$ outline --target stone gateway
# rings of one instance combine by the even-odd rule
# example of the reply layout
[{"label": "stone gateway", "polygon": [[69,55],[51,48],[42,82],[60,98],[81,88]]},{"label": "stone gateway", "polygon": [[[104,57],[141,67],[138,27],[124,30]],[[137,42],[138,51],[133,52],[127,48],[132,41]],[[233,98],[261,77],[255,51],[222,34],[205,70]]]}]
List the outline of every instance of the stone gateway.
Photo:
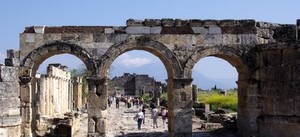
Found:
[{"label": "stone gateway", "polygon": [[[263,22],[257,22],[253,20],[202,20],[156,19],[135,20],[128,19],[125,26],[64,26],[58,27],[38,26],[26,27],[24,32],[20,34],[20,52],[11,52],[6,61],[7,68],[1,67],[1,83],[0,93],[5,92],[5,95],[0,94],[0,97],[6,99],[1,101],[8,101],[4,96],[18,97],[14,94],[20,94],[20,106],[21,112],[15,112],[5,116],[15,120],[14,113],[21,114],[20,120],[7,125],[0,125],[0,127],[10,132],[8,127],[17,128],[21,136],[29,137],[35,135],[34,122],[33,104],[36,98],[32,84],[35,80],[36,71],[42,62],[53,55],[64,54],[71,54],[82,60],[86,66],[88,71],[88,133],[88,137],[105,137],[107,132],[107,91],[108,71],[113,61],[120,55],[131,50],[142,50],[152,53],[162,61],[166,69],[168,78],[167,83],[169,114],[169,119],[168,129],[170,137],[192,137],[192,93],[192,70],[195,64],[201,59],[208,56],[218,57],[227,61],[238,70],[238,134],[242,137],[256,136],[265,137],[280,137],[284,136],[295,137],[300,135],[300,38],[300,19],[296,24],[279,24]],[[3,87],[11,80],[2,72],[13,71],[8,66],[19,67],[20,92],[16,93],[9,93]],[[5,110],[9,106],[1,106]],[[11,81],[10,86],[16,85]]]}]

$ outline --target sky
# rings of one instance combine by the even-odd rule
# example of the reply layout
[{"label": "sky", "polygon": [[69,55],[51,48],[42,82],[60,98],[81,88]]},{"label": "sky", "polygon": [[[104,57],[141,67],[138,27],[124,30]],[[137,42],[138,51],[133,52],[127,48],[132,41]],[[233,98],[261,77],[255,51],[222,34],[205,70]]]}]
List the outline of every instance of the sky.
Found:
[{"label": "sky", "polygon": [[[208,1],[198,0],[114,0],[90,0],[86,1],[80,0],[53,0],[49,1],[33,0],[1,0],[0,5],[0,63],[3,63],[5,58],[7,49],[19,49],[19,34],[23,32],[25,27],[45,25],[48,26],[88,25],[109,26],[125,26],[128,18],[139,19],[154,18],[159,19],[163,18],[184,19],[254,19],[257,21],[271,22],[285,24],[295,24],[297,19],[300,19],[300,0],[230,0],[212,0]],[[201,72],[205,71],[204,75],[214,78],[221,79],[237,77],[236,69],[229,71],[230,65],[222,65],[222,67],[216,67],[211,65],[212,63],[219,64],[224,60],[209,58],[207,60],[199,61],[205,65],[196,65],[194,69]],[[144,56],[144,53],[128,52],[119,57],[114,63],[121,65],[125,68],[128,67],[141,67],[151,63],[160,62],[156,57],[151,54]],[[65,60],[67,65],[70,64],[70,67],[75,67],[76,62],[81,63],[81,61],[71,56],[66,57],[56,56],[57,60]],[[216,69],[228,70],[218,74]],[[209,68],[198,68],[198,66],[205,66]],[[72,58],[72,62],[68,61]]]}]

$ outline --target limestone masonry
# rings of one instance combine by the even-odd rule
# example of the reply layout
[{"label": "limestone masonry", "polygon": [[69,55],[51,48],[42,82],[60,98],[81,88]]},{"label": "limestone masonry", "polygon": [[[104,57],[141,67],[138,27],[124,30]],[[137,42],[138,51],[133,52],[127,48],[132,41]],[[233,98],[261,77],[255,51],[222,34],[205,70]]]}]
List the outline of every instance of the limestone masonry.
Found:
[{"label": "limestone masonry", "polygon": [[[190,20],[170,19],[150,19],[140,20],[128,19],[125,26],[36,26],[26,27],[24,32],[20,34],[20,51],[9,50],[5,62],[5,66],[1,66],[0,97],[1,106],[0,119],[4,120],[0,125],[0,136],[20,136],[29,137],[37,135],[36,110],[36,102],[42,99],[36,91],[36,72],[40,64],[49,57],[60,54],[71,54],[82,60],[87,67],[89,88],[87,105],[88,117],[88,137],[105,137],[108,129],[107,120],[108,77],[111,64],[119,55],[131,50],[143,50],[151,53],[160,59],[167,71],[167,85],[169,114],[168,121],[168,131],[170,137],[192,137],[192,106],[193,102],[192,93],[192,70],[195,64],[204,57],[211,56],[222,58],[227,61],[238,70],[238,134],[242,137],[256,136],[265,137],[281,137],[285,136],[296,137],[300,135],[300,41],[300,19],[294,24],[281,24],[262,22],[257,22],[253,20],[202,20],[194,19]],[[49,107],[45,103],[41,112],[52,111],[62,112],[69,109],[69,102],[64,102],[64,108],[45,110]],[[55,90],[48,94],[56,94]]]}]

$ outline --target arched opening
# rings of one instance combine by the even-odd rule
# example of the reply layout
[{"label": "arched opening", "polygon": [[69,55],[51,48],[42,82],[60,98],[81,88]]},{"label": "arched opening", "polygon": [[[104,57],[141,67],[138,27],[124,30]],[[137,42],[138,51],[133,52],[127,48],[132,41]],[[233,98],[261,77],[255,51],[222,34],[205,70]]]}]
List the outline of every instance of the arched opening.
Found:
[{"label": "arched opening", "polygon": [[[146,51],[154,55],[159,58],[159,59],[163,64],[166,70],[167,74],[167,79],[168,77],[167,84],[168,100],[172,100],[168,102],[168,107],[171,112],[173,109],[173,103],[169,103],[172,102],[174,98],[172,94],[173,82],[173,78],[177,76],[174,75],[179,75],[182,70],[177,59],[170,50],[160,43],[152,40],[146,37],[138,37],[133,40],[134,39],[129,39],[128,41],[112,46],[102,57],[103,62],[100,62],[99,67],[99,73],[101,77],[108,78],[109,76],[109,69],[115,59],[122,54],[132,50],[141,50]],[[170,124],[168,124],[168,128],[170,131]],[[168,116],[168,120],[171,122],[170,118]]]},{"label": "arched opening", "polygon": [[[83,98],[83,90],[85,92],[89,89],[83,89],[83,88],[82,77],[76,76],[76,78],[71,76],[71,72],[65,64],[72,64],[71,69],[80,63],[86,65],[86,76],[89,76],[95,73],[95,65],[88,52],[76,45],[58,42],[55,43],[47,44],[35,49],[24,58],[21,63],[21,103],[32,107],[21,106],[22,116],[24,117],[23,121],[28,121],[30,128],[32,134],[36,136],[54,135],[62,135],[73,136],[80,129],[79,124],[82,117],[82,113],[86,107],[86,99]],[[41,67],[45,69],[41,72],[47,74],[39,74],[37,70]],[[52,59],[57,60],[49,65],[47,59],[51,60]],[[23,112],[31,112],[30,115]],[[29,82],[25,80],[29,78]],[[87,126],[85,126],[85,130],[87,130]],[[47,70],[45,70],[46,66],[47,66]]]},{"label": "arched opening", "polygon": [[229,135],[233,136],[237,134],[237,113],[238,103],[237,86],[238,74],[236,68],[231,65],[227,60],[217,57],[204,57],[199,60],[194,66],[192,75],[193,79],[193,92],[196,97],[193,100],[193,108],[195,111],[195,115],[193,118],[193,135],[201,134],[206,133],[215,134],[225,136]]},{"label": "arched opening", "polygon": [[[108,89],[108,102],[112,101],[112,104],[108,103],[108,136],[134,135],[138,136],[149,135],[167,134],[168,130],[167,125],[167,119],[165,116],[163,121],[162,116],[158,116],[162,108],[167,108],[167,83],[166,85],[167,73],[165,67],[159,58],[148,52],[143,50],[130,50],[118,56],[111,65],[109,74],[110,78]],[[153,125],[152,113],[154,112],[153,107],[154,105],[157,111],[154,117],[157,118],[157,127]],[[145,118],[138,119],[134,119],[141,109]],[[138,122],[140,122],[141,126],[139,130],[138,126]]]},{"label": "arched opening", "polygon": [[73,136],[77,136],[81,135],[87,131],[87,99],[88,87],[86,79],[87,73],[86,67],[80,59],[73,55],[67,54],[61,54],[52,56],[47,59],[40,65],[35,77],[32,80],[32,88],[34,100],[33,115],[34,123],[36,130],[36,134],[39,136],[55,136],[60,135]]},{"label": "arched opening", "polygon": [[[237,120],[238,134],[241,135],[244,131],[246,127],[243,125],[248,121],[244,121],[250,116],[244,112],[246,112],[247,100],[243,100],[247,95],[249,90],[248,79],[249,74],[248,73],[248,68],[246,63],[245,65],[245,61],[243,55],[240,51],[233,48],[224,46],[225,47],[208,47],[204,49],[199,51],[191,57],[193,59],[188,60],[186,67],[187,68],[194,68],[196,63],[202,59],[206,57],[216,57],[223,60],[227,62],[237,70],[238,76],[236,83],[237,83],[237,93],[238,99]],[[192,69],[186,69],[185,73],[189,74],[190,72],[192,77]]]}]

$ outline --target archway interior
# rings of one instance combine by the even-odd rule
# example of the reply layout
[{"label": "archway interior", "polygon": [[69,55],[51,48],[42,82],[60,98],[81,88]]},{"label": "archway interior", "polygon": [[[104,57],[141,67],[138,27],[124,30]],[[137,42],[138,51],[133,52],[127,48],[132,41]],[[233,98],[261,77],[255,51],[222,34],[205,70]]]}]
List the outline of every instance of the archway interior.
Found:
[{"label": "archway interior", "polygon": [[[163,128],[162,117],[158,116],[158,128],[152,128],[153,124],[151,117],[151,111],[150,104],[154,104],[157,108],[159,113],[161,110],[161,108],[165,108],[167,104],[166,100],[167,98],[167,83],[166,85],[167,73],[165,66],[159,57],[150,51],[141,49],[137,50],[133,48],[132,50],[128,50],[118,56],[113,62],[110,68],[109,75],[110,79],[109,84],[108,94],[110,97],[114,97],[114,101],[110,107],[108,107],[108,127],[110,127],[107,133],[116,136],[122,133],[129,134],[133,134],[137,131],[139,135],[146,134],[157,134],[158,131],[162,134],[166,134],[167,129],[168,129],[166,124]],[[141,126],[141,130],[139,131],[137,126],[137,122],[133,120],[137,112],[145,106],[145,120]],[[118,98],[125,102],[119,102],[119,107],[117,108],[115,100]],[[128,99],[136,103],[128,107]],[[161,97],[165,98],[163,101]],[[126,128],[119,128],[121,127],[128,127]],[[159,100],[156,98],[160,98]]]},{"label": "archway interior", "polygon": [[[77,57],[69,53],[59,53],[61,54],[48,55],[37,60],[34,67],[32,74],[36,74],[31,83],[32,89],[32,94],[33,98],[32,102],[34,102],[33,117],[36,121],[34,121],[33,125],[37,130],[36,134],[40,136],[47,135],[58,135],[60,130],[69,129],[69,127],[73,127],[73,129],[81,129],[76,131],[83,132],[87,131],[87,120],[82,121],[88,115],[81,112],[86,112],[87,94],[88,88],[86,78],[87,69],[84,63]],[[64,135],[74,135],[75,132],[70,131],[66,130]],[[77,122],[82,124],[73,124]],[[51,128],[45,128],[47,127],[53,127]]]},{"label": "archway interior", "polygon": [[[218,55],[214,56],[210,56],[202,58],[195,64],[193,70],[192,74],[193,80],[193,91],[198,98],[194,98],[194,104],[195,116],[193,119],[193,131],[195,135],[197,132],[210,131],[217,132],[221,131],[221,132],[225,131],[228,127],[224,126],[225,122],[230,123],[236,127],[236,120],[238,104],[238,95],[237,86],[236,82],[238,81],[238,72],[235,66],[239,66],[238,61],[234,60],[230,57],[222,55]],[[214,125],[212,129],[200,129],[200,127],[210,127],[207,125]],[[228,129],[231,132],[225,132],[231,134],[232,134],[236,131],[230,127],[232,129]],[[230,120],[234,119],[234,122],[230,121]]]}]

